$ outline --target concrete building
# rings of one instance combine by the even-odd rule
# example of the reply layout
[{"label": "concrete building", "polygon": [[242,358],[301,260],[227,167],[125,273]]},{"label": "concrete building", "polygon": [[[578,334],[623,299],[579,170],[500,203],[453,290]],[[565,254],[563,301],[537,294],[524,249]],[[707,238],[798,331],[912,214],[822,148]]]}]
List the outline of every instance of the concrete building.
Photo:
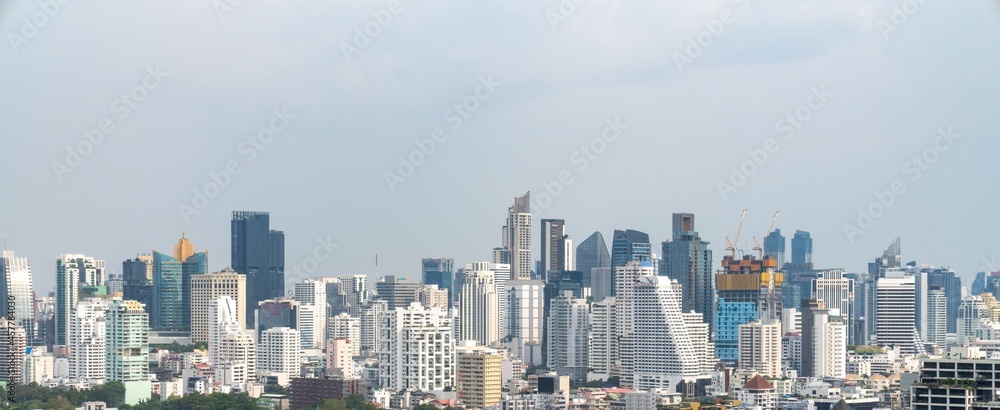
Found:
[{"label": "concrete building", "polygon": [[435,284],[426,284],[417,290],[417,300],[423,305],[427,307],[436,307],[445,309],[449,308],[449,289],[441,289]]},{"label": "concrete building", "polygon": [[588,359],[590,372],[588,376],[588,380],[606,380],[610,378],[615,367],[617,359],[617,340],[615,314],[615,298],[609,297],[599,302],[590,303],[590,331],[588,351]]},{"label": "concrete building", "polygon": [[475,345],[466,341],[463,345],[456,347],[456,360],[457,364],[456,377],[457,391],[462,403],[468,407],[485,409],[499,405],[500,401],[502,383],[501,376],[501,363],[504,357],[503,352],[493,349]]},{"label": "concrete building", "polygon": [[79,300],[79,287],[81,282],[88,284],[97,285],[104,274],[104,261],[95,259],[81,254],[62,254],[56,260],[56,301],[54,345],[66,346],[70,344],[69,339],[71,323],[73,321],[72,312]]},{"label": "concrete building", "polygon": [[739,325],[739,355],[738,368],[773,378],[782,377],[782,362],[781,327],[779,322],[773,321],[766,323],[756,321]]},{"label": "concrete building", "polygon": [[85,380],[95,384],[100,384],[104,382],[106,377],[106,321],[105,314],[108,308],[107,303],[99,299],[87,299],[79,302],[73,312],[72,320],[70,324],[69,345],[69,379]]},{"label": "concrete building", "polygon": [[361,355],[361,345],[362,341],[361,320],[344,312],[335,316],[330,319],[328,331],[328,341],[335,338],[343,338],[351,341],[348,345],[351,349],[350,353],[353,357]]},{"label": "concrete building", "polygon": [[300,330],[302,349],[321,348],[325,345],[327,325],[327,306],[326,283],[320,280],[308,279],[294,285],[294,299],[299,302],[301,308]]},{"label": "concrete building", "polygon": [[744,406],[755,409],[765,410],[778,409],[778,393],[772,384],[759,375],[756,375],[741,388],[736,395],[738,399],[742,400]]},{"label": "concrete building", "polygon": [[573,298],[572,291],[567,291],[552,300],[548,321],[548,343],[547,366],[561,375],[568,375],[573,381],[586,382],[588,369],[588,362],[589,308],[586,300]]},{"label": "concrete building", "polygon": [[230,368],[230,373],[229,382],[233,385],[251,383],[256,380],[257,368],[257,353],[256,344],[251,336],[243,332],[230,332],[223,335],[219,343],[217,361],[216,369]]},{"label": "concrete building", "polygon": [[476,340],[480,345],[489,346],[500,340],[500,324],[499,297],[494,279],[494,272],[490,270],[489,262],[475,262],[466,267],[464,283],[460,296],[459,311],[459,339],[464,340]]},{"label": "concrete building", "polygon": [[709,326],[703,318],[702,314],[695,312],[682,313],[684,322],[696,356],[700,364],[699,369],[700,374],[705,375],[709,374],[714,371],[718,361],[714,355],[714,342],[710,340]]},{"label": "concrete building", "polygon": [[405,307],[417,300],[417,290],[424,285],[420,283],[407,280],[405,277],[398,277],[394,275],[387,275],[378,279],[375,285],[376,291],[378,298],[386,301],[390,310],[399,307]]},{"label": "concrete building", "polygon": [[211,308],[208,312],[208,343],[209,363],[214,367],[221,365],[220,354],[220,350],[223,338],[227,335],[233,333],[240,333],[243,331],[242,324],[245,322],[238,319],[237,312],[239,308],[242,304],[238,303],[235,299],[227,295],[223,295],[213,300]]},{"label": "concrete building", "polygon": [[338,376],[345,379],[352,379],[356,378],[355,374],[354,357],[355,346],[357,343],[348,338],[342,337],[337,337],[328,339],[326,347],[326,354],[327,374],[331,376]]},{"label": "concrete building", "polygon": [[[949,302],[943,289],[937,287],[928,290],[927,325],[926,338],[925,342],[934,344],[942,349],[947,346],[947,328],[950,326],[949,321]],[[957,317],[958,308],[956,305],[955,312]]]},{"label": "concrete building", "polygon": [[29,342],[34,342],[35,326],[34,301],[32,283],[32,274],[29,259],[25,257],[16,257],[14,251],[4,250],[0,254],[0,297],[7,302],[0,304],[0,317],[12,319],[14,325],[22,327],[25,331]]},{"label": "concrete building", "polygon": [[143,305],[133,300],[116,300],[112,301],[105,313],[106,339],[105,375],[107,380],[121,382],[125,388],[125,404],[134,405],[151,397],[151,383],[149,379],[149,319]]},{"label": "concrete building", "polygon": [[192,275],[190,279],[191,285],[190,309],[191,313],[191,338],[193,342],[209,342],[209,321],[210,311],[215,307],[214,300],[222,296],[229,296],[236,304],[236,318],[239,324],[246,324],[246,309],[245,305],[246,291],[246,277],[227,267],[221,271],[207,274]]},{"label": "concrete building", "polygon": [[6,317],[0,317],[0,351],[0,380],[15,384],[20,384],[26,380],[23,376],[22,367],[26,349],[26,331],[21,327],[16,325],[12,322],[8,321]]},{"label": "concrete building", "polygon": [[[712,264],[712,252],[708,248],[709,242],[702,240],[695,230],[695,219],[694,214],[686,213],[673,213],[672,240],[662,243],[662,265],[658,274],[672,278],[682,284],[682,308],[684,312],[693,311],[702,314],[704,318],[715,318],[715,288],[713,283]],[[715,327],[710,324],[710,330]]]},{"label": "concrete building", "polygon": [[373,300],[366,305],[360,316],[360,351],[363,356],[376,356],[380,345],[379,343],[380,337],[379,328],[379,320],[382,314],[389,310],[387,302],[383,300]]},{"label": "concrete building", "polygon": [[530,192],[526,192],[524,195],[515,197],[513,205],[508,210],[506,223],[502,228],[502,246],[494,250],[494,258],[493,263],[510,264],[510,280],[530,280],[533,262],[531,254],[531,229]]},{"label": "concrete building", "polygon": [[919,334],[914,322],[916,311],[916,281],[914,277],[906,275],[898,271],[889,271],[876,284],[876,340],[879,345],[899,347],[907,354],[922,353],[923,349]]},{"label": "concrete building", "polygon": [[256,369],[258,374],[271,373],[281,374],[290,377],[298,377],[300,373],[301,351],[300,335],[297,330],[285,327],[279,327],[266,330],[261,333],[261,338],[257,346],[257,364]]},{"label": "concrete building", "polygon": [[513,354],[525,361],[529,361],[531,347],[541,345],[542,337],[544,299],[543,301],[544,282],[540,280],[512,280],[505,283],[505,297],[507,301],[507,335],[515,340],[515,346],[513,350]]},{"label": "concrete building", "polygon": [[[827,309],[838,312],[838,316],[843,317],[846,323],[851,323],[855,317],[854,308],[853,310],[855,294],[854,283],[852,279],[844,277],[844,270],[836,269],[820,272],[813,281],[812,286],[812,295],[814,300],[820,301],[824,302]],[[849,338],[851,337],[850,332],[850,326],[848,326]],[[811,238],[809,240],[809,248],[811,248]]]},{"label": "concrete building", "polygon": [[1000,398],[1000,394],[995,387],[1000,381],[1000,360],[952,359],[924,359],[921,364],[919,380],[910,387],[911,408],[915,410],[951,410],[996,409]]},{"label": "concrete building", "polygon": [[385,313],[379,321],[379,386],[392,391],[411,389],[425,391],[433,391],[455,386],[455,342],[453,338],[453,318],[445,309],[427,308],[415,302],[406,308],[398,307]]}]

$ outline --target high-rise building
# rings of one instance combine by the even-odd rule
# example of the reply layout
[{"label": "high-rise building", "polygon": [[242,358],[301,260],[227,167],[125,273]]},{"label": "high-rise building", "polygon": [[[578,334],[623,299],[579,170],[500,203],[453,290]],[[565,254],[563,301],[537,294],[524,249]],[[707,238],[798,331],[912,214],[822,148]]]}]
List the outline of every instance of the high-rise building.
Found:
[{"label": "high-rise building", "polygon": [[227,335],[233,333],[242,333],[244,321],[240,320],[237,313],[244,305],[229,295],[222,295],[210,300],[208,310],[207,328],[208,338],[209,364],[214,367],[218,367],[221,363],[221,356],[220,351],[223,338]]},{"label": "high-rise building", "polygon": [[[947,333],[954,333],[956,329],[958,310],[962,300],[962,281],[953,270],[946,268],[934,269],[928,276],[928,285],[940,288],[945,294],[947,310],[946,314],[947,322]],[[972,292],[972,294],[980,294],[982,290],[978,292]]]},{"label": "high-rise building", "polygon": [[506,223],[502,228],[502,242],[501,247],[495,249],[493,263],[509,264],[511,268],[510,278],[516,280],[532,280],[531,273],[532,262],[531,251],[531,226],[530,191],[523,195],[514,197],[514,204],[509,208]]},{"label": "high-rise building", "polygon": [[538,274],[538,278],[546,278],[546,272],[550,271],[558,271],[573,270],[573,266],[574,262],[571,257],[572,249],[572,244],[565,232],[565,221],[561,219],[541,219],[541,245],[540,250],[541,264],[541,268]]},{"label": "high-rise building", "polygon": [[25,329],[7,320],[6,316],[0,316],[0,379],[14,385],[22,384],[24,380],[22,372],[22,360],[25,355],[26,349],[26,334]]},{"label": "high-rise building", "polygon": [[153,250],[153,271],[154,293],[152,311],[154,311],[152,329],[162,331],[189,331],[191,323],[191,276],[207,273],[207,251],[196,253],[192,244],[183,233],[182,237],[175,246],[173,257]]},{"label": "high-rise building", "polygon": [[985,322],[990,321],[990,314],[986,304],[981,296],[973,295],[969,295],[964,298],[958,312],[956,337],[961,344],[969,339],[978,337],[978,333],[983,327]]},{"label": "high-rise building", "polygon": [[134,405],[151,398],[151,383],[149,379],[149,327],[148,316],[143,306],[137,301],[116,299],[111,302],[105,314],[106,330],[105,372],[107,381],[120,381],[125,387],[125,404]]},{"label": "high-rise building", "polygon": [[971,287],[970,294],[977,295],[981,293],[986,292],[986,272],[978,272],[975,277]]},{"label": "high-rise building", "polygon": [[108,308],[107,303],[100,299],[95,299],[80,300],[73,312],[70,325],[69,344],[69,378],[79,380],[87,380],[99,384],[104,382],[106,375],[106,323],[105,314]]},{"label": "high-rise building", "polygon": [[663,259],[659,274],[678,281],[682,286],[682,307],[685,312],[693,311],[701,314],[706,318],[715,318],[715,290],[712,273],[712,252],[708,248],[709,242],[701,240],[695,229],[695,220],[693,214],[685,213],[674,213],[673,218],[673,232],[672,241],[662,242],[662,253]]},{"label": "high-rise building", "polygon": [[835,308],[831,309],[822,301],[803,301],[803,324],[801,346],[801,353],[802,367],[800,376],[805,376],[823,378],[846,378],[847,347],[848,343],[847,330],[848,326],[845,317],[841,316]]},{"label": "high-rise building", "polygon": [[738,367],[767,377],[777,378],[781,376],[781,360],[782,352],[780,323],[774,320],[766,323],[760,320],[739,325],[739,335],[738,344],[739,352]]},{"label": "high-rise building", "polygon": [[445,289],[441,289],[435,284],[425,284],[417,290],[417,300],[426,307],[438,307],[448,309],[450,305],[449,292]]},{"label": "high-rise building", "polygon": [[[844,323],[851,323],[855,317],[854,312],[854,298],[855,292],[853,279],[844,277],[844,270],[834,269],[824,271],[819,274],[817,278],[813,280],[812,291],[812,299],[824,302],[827,309],[834,312],[834,316],[843,317],[847,321]],[[848,340],[852,340],[850,328],[848,325]]]},{"label": "high-rise building", "polygon": [[767,255],[762,260],[747,254],[738,259],[731,255],[725,255],[722,261],[722,271],[715,276],[718,299],[715,323],[716,345],[716,355],[720,360],[730,363],[736,363],[739,357],[739,325],[759,320],[767,325],[774,319],[780,322],[782,305],[781,291],[784,277],[782,273],[775,271],[777,260]]},{"label": "high-rise building", "polygon": [[417,291],[422,285],[421,283],[409,281],[404,277],[398,277],[394,275],[387,275],[377,280],[375,287],[378,297],[387,301],[389,310],[399,307],[404,307],[417,300]]},{"label": "high-rise building", "polygon": [[614,295],[617,290],[617,268],[627,265],[630,262],[636,262],[651,261],[651,247],[648,235],[646,233],[630,229],[628,230],[615,230],[613,238],[611,258],[611,270],[612,294]]},{"label": "high-rise building", "polygon": [[462,403],[469,408],[476,408],[483,409],[494,408],[500,404],[502,383],[501,376],[501,364],[504,357],[503,352],[490,348],[474,345],[466,341],[463,345],[456,347],[456,388]]},{"label": "high-rise building", "polygon": [[360,317],[364,305],[368,300],[369,293],[367,285],[367,275],[346,275],[335,278],[322,278],[327,284],[327,294],[328,302],[333,310],[329,313],[332,315],[345,311],[354,317]]},{"label": "high-rise building", "polygon": [[278,327],[265,330],[261,333],[260,339],[257,345],[257,363],[256,367],[258,374],[269,373],[285,374],[290,377],[299,377],[300,373],[301,351],[300,335],[298,330],[285,327]]},{"label": "high-rise building", "polygon": [[549,330],[547,334],[548,342],[547,366],[561,375],[569,375],[572,380],[586,382],[588,370],[588,357],[589,308],[585,299],[574,298],[571,291],[566,291],[551,301],[550,313],[548,317],[547,327]]},{"label": "high-rise building", "polygon": [[5,302],[0,304],[0,315],[9,319],[13,318],[13,325],[24,328],[28,341],[35,342],[35,333],[34,302],[32,284],[32,276],[29,259],[25,257],[16,257],[14,251],[3,250],[0,254],[0,295]]},{"label": "high-rise building", "polygon": [[863,283],[864,293],[864,335],[858,340],[867,343],[873,340],[876,334],[876,324],[877,320],[876,315],[876,298],[877,284],[878,280],[885,277],[887,271],[902,269],[900,239],[898,236],[884,252],[882,256],[868,265],[868,273]]},{"label": "high-rise building", "polygon": [[361,343],[362,339],[361,320],[350,315],[345,312],[330,318],[328,332],[328,340],[336,338],[350,340],[348,345],[351,349],[351,356],[357,356],[361,355]]},{"label": "high-rise building", "polygon": [[436,258],[426,258],[422,259],[422,270],[421,278],[424,285],[436,285],[438,288],[447,292],[449,308],[453,305],[456,299],[453,291],[455,270],[454,269],[454,262],[453,258],[434,257]]},{"label": "high-rise building", "polygon": [[278,327],[285,327],[293,329],[297,329],[301,321],[300,306],[299,302],[291,299],[280,298],[264,300],[260,302],[255,315],[255,326],[258,342],[261,334],[265,330]]},{"label": "high-rise building", "polygon": [[122,291],[124,300],[134,300],[142,304],[147,312],[150,325],[154,322],[153,301],[154,288],[153,279],[153,263],[151,255],[137,255],[136,258],[123,261],[122,266],[122,278],[123,282]]},{"label": "high-rise building", "polygon": [[922,345],[918,331],[913,321],[916,311],[916,282],[914,276],[908,276],[898,271],[888,271],[876,284],[876,330],[875,334],[878,345],[898,347],[906,354],[922,353]]},{"label": "high-rise building", "polygon": [[500,326],[499,297],[493,271],[490,271],[490,262],[475,262],[466,268],[464,285],[461,293],[459,307],[459,327],[461,340],[474,340],[484,346],[489,346],[500,340]]},{"label": "high-rise building", "polygon": [[588,350],[588,359],[590,372],[587,377],[591,380],[606,380],[611,377],[617,358],[617,340],[615,314],[615,299],[610,297],[598,302],[590,303],[590,332]]},{"label": "high-rise building", "polygon": [[803,369],[802,338],[801,334],[798,332],[786,332],[782,338],[782,363],[783,369],[794,369],[798,374],[802,374]]},{"label": "high-rise building", "polygon": [[196,342],[209,342],[210,311],[215,308],[215,300],[220,297],[227,296],[237,303],[236,317],[241,326],[246,323],[246,307],[244,302],[246,297],[246,277],[227,267],[220,272],[192,275],[191,280],[190,312],[191,322],[191,339]]},{"label": "high-rise building", "polygon": [[696,312],[681,313],[694,351],[700,365],[699,370],[701,374],[709,374],[714,370],[718,361],[714,355],[714,344],[710,336],[709,325],[701,314]]},{"label": "high-rise building", "polygon": [[373,300],[368,303],[362,311],[360,318],[361,341],[360,346],[362,356],[375,356],[380,347],[380,340],[378,327],[382,314],[389,310],[386,300]]},{"label": "high-rise building", "polygon": [[[576,270],[583,272],[585,276],[589,278],[587,285],[592,288],[592,294],[595,301],[600,301],[611,295],[612,284],[610,280],[611,257],[609,251],[602,235],[600,232],[595,232],[576,247],[575,258],[576,263],[575,266]],[[595,268],[604,268],[606,274],[601,281],[596,279],[593,270]]]},{"label": "high-rise building", "polygon": [[69,345],[68,337],[70,332],[70,324],[72,320],[72,312],[79,300],[79,291],[81,283],[89,285],[96,284],[97,279],[103,276],[103,262],[87,256],[78,254],[62,254],[56,261],[56,301],[55,324],[55,345]]},{"label": "high-rise building", "polygon": [[223,335],[219,343],[218,354],[218,363],[215,368],[217,381],[223,384],[231,386],[245,388],[245,384],[254,382],[256,378],[257,355],[256,344],[251,336],[244,332],[230,332]]},{"label": "high-rise building", "polygon": [[786,245],[786,238],[781,235],[780,229],[775,229],[764,237],[763,250],[765,256],[771,256],[775,258],[777,262],[776,269],[780,271],[787,260],[785,259]]},{"label": "high-rise building", "polygon": [[285,296],[284,232],[270,229],[268,212],[233,211],[231,226],[231,266],[237,272],[247,276],[246,312],[251,312],[264,300]]},{"label": "high-rise building", "polygon": [[[54,377],[54,355],[46,351],[46,349],[41,347],[35,348],[31,347],[27,347],[25,356],[22,362],[22,374],[21,383],[27,384],[36,383],[41,384],[46,380]],[[10,374],[14,372],[9,369],[7,360],[12,357],[6,346],[14,340],[15,348],[17,347],[17,337],[15,332],[15,337],[11,339],[7,337],[0,338],[0,373],[0,380],[17,380]],[[0,332],[8,335],[4,318],[0,318]]]},{"label": "high-rise building", "polygon": [[[948,317],[948,299],[944,290],[938,287],[931,287],[928,292],[927,321],[927,329],[925,342],[934,344],[941,348],[946,347],[946,340],[947,328],[950,324]],[[955,321],[957,322],[957,316]]]},{"label": "high-rise building", "polygon": [[527,363],[541,365],[541,352],[538,351],[536,362],[531,360],[535,355],[532,349],[540,348],[543,334],[544,320],[543,310],[544,304],[543,295],[545,283],[540,280],[512,280],[505,284],[508,316],[507,327],[507,335],[517,343],[512,353]]},{"label": "high-rise building", "polygon": [[355,346],[357,343],[348,338],[340,337],[335,337],[327,340],[326,349],[327,374],[337,376],[346,379],[351,379],[355,378],[353,351],[358,349]]},{"label": "high-rise building", "polygon": [[326,283],[320,280],[307,279],[294,285],[294,299],[300,303],[301,326],[297,327],[300,332],[302,348],[317,348],[321,349],[325,346],[327,321],[327,306]]},{"label": "high-rise building", "polygon": [[383,314],[382,319],[378,321],[379,343],[379,386],[392,391],[397,391],[410,389],[424,391],[443,390],[448,387],[454,388],[456,372],[455,359],[455,342],[453,338],[453,318],[446,310],[437,308],[426,308],[418,303],[412,303],[408,308],[398,307]]},{"label": "high-rise building", "polygon": [[804,269],[812,269],[812,257],[813,243],[809,232],[800,230],[797,230],[794,235],[791,241],[792,253],[792,258],[791,263],[797,267]]}]

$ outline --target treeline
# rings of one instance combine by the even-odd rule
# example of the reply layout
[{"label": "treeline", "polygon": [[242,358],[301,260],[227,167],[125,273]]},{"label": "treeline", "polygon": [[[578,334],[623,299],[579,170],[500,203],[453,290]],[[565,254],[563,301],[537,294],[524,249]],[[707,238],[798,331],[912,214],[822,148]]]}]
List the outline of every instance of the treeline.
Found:
[{"label": "treeline", "polygon": [[93,401],[101,401],[107,403],[108,407],[120,407],[125,391],[124,386],[118,382],[110,382],[85,390],[51,388],[32,383],[28,385],[19,385],[15,388],[13,401],[6,401],[8,397],[4,393],[3,398],[5,404],[4,408],[14,410],[50,409],[59,410],[74,410],[84,402]]}]

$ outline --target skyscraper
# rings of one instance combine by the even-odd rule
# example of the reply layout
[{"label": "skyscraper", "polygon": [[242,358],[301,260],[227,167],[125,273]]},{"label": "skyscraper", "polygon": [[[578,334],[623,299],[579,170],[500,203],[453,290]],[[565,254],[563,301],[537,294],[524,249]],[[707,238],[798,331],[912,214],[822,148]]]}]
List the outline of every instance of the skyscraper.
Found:
[{"label": "skyscraper", "polygon": [[56,261],[56,301],[55,324],[55,345],[69,345],[68,337],[70,330],[70,323],[72,319],[72,312],[79,299],[79,289],[81,283],[91,285],[96,284],[97,279],[103,276],[103,261],[79,254],[62,254]]},{"label": "skyscraper", "polygon": [[211,300],[208,307],[208,342],[209,364],[216,368],[221,364],[220,351],[222,341],[225,336],[230,333],[242,333],[243,321],[239,320],[237,311],[244,306],[229,295],[222,295]]},{"label": "skyscraper", "polygon": [[7,320],[6,316],[0,316],[0,380],[17,385],[21,384],[24,380],[22,372],[22,359],[26,351],[26,334],[24,329]]},{"label": "skyscraper", "polygon": [[[587,285],[591,287],[593,291],[594,300],[599,301],[612,294],[612,285],[610,281],[610,275],[611,259],[609,251],[602,235],[600,232],[595,232],[577,246],[575,254],[575,258],[576,262],[575,266],[576,270],[583,272],[587,280]],[[608,274],[604,281],[599,281],[594,278],[592,268],[606,268]]]},{"label": "skyscraper", "polygon": [[107,332],[105,315],[109,305],[102,300],[94,298],[80,301],[74,310],[71,319],[69,339],[69,377],[72,379],[94,381],[101,383],[105,382],[106,372],[106,336]]},{"label": "skyscraper", "polygon": [[[708,248],[709,242],[701,240],[695,229],[695,220],[693,214],[683,213],[674,213],[673,218],[673,232],[672,241],[662,242],[663,265],[660,270],[659,275],[666,276],[678,281],[682,286],[682,308],[684,312],[693,311],[702,314],[706,318],[715,318],[715,290],[712,273],[712,252]],[[715,327],[710,325],[710,329]]]},{"label": "skyscraper", "polygon": [[256,366],[258,374],[274,373],[288,375],[289,378],[296,377],[300,374],[301,344],[298,330],[285,327],[278,327],[268,329],[262,332],[257,347],[257,362]]},{"label": "skyscraper", "polygon": [[153,264],[151,255],[137,255],[136,259],[129,259],[122,262],[123,296],[123,300],[134,300],[142,304],[147,312],[148,319],[150,324],[154,323],[153,300],[154,289],[153,276]]},{"label": "skyscraper", "polygon": [[738,342],[739,354],[738,367],[768,377],[776,378],[781,376],[782,354],[780,323],[774,320],[765,323],[760,320],[739,325],[739,333]]},{"label": "skyscraper", "polygon": [[207,270],[207,250],[196,254],[193,246],[184,234],[175,246],[173,256],[168,255],[153,251],[153,271],[154,293],[152,310],[156,312],[152,326],[153,330],[168,331],[189,331],[191,323],[191,277],[198,274],[205,274]]},{"label": "skyscraper", "polygon": [[378,321],[379,345],[378,351],[379,373],[379,386],[392,391],[397,391],[410,389],[422,391],[433,391],[455,386],[456,371],[455,360],[455,342],[453,338],[452,316],[444,309],[423,307],[418,303],[412,303],[408,308],[398,307],[383,314],[382,319]]},{"label": "skyscraper", "polygon": [[794,235],[791,241],[792,253],[792,258],[791,263],[800,269],[812,269],[813,264],[812,257],[813,243],[809,232],[800,230],[797,230]]},{"label": "skyscraper", "polygon": [[270,229],[268,212],[233,211],[231,226],[231,265],[236,272],[247,276],[246,312],[252,312],[261,300],[285,296],[284,232]]},{"label": "skyscraper", "polygon": [[261,333],[265,330],[278,327],[285,327],[297,330],[301,319],[299,302],[291,299],[280,298],[278,299],[269,299],[260,302],[258,307],[255,311],[255,326],[257,337],[259,341]]},{"label": "skyscraper", "polygon": [[615,314],[615,299],[610,297],[598,302],[590,303],[590,343],[588,347],[588,358],[590,374],[587,379],[606,380],[611,376],[613,368],[617,360],[617,340]]},{"label": "skyscraper", "polygon": [[329,319],[328,334],[328,340],[337,339],[345,339],[349,340],[350,352],[352,356],[357,356],[361,355],[361,337],[362,333],[361,328],[361,320],[346,313],[341,313]]},{"label": "skyscraper", "polygon": [[398,277],[394,275],[387,275],[378,279],[375,285],[376,293],[380,299],[386,300],[388,304],[388,308],[391,310],[397,307],[404,307],[415,301],[417,296],[417,291],[422,285],[421,283],[409,281],[404,277]]},{"label": "skyscraper", "polygon": [[[811,295],[814,300],[821,301],[825,303],[826,308],[834,312],[832,316],[843,317],[846,323],[851,323],[854,317],[854,295],[855,291],[853,279],[845,278],[843,270],[837,269],[822,271],[813,282]],[[852,340],[850,326],[848,326],[848,340]]]},{"label": "skyscraper", "polygon": [[[513,354],[522,359],[526,363],[534,365],[542,365],[540,348],[542,339],[544,323],[543,307],[544,303],[543,296],[545,283],[540,280],[512,280],[505,283],[506,292],[500,297],[506,297],[508,314],[507,333],[516,343]],[[532,349],[540,349],[536,352]]]},{"label": "skyscraper", "polygon": [[301,325],[299,329],[303,348],[317,348],[322,349],[326,342],[327,312],[326,282],[313,279],[307,279],[294,285],[294,299],[300,303]]},{"label": "skyscraper", "polygon": [[121,300],[117,299],[112,301],[106,312],[106,343],[105,373],[107,380],[121,382],[125,388],[125,403],[131,406],[151,397],[151,383],[149,379],[149,327],[148,316],[141,304],[133,300]]},{"label": "skyscraper", "polygon": [[493,263],[510,264],[511,268],[510,278],[516,280],[530,280],[532,263],[531,250],[531,228],[530,191],[523,195],[514,197],[514,204],[509,208],[506,223],[502,228],[502,244],[500,248],[495,249]]},{"label": "skyscraper", "polygon": [[504,358],[504,352],[480,346],[471,346],[466,344],[456,347],[457,375],[457,387],[458,395],[466,406],[483,409],[496,408],[500,403],[502,385],[501,374],[501,364]]},{"label": "skyscraper", "polygon": [[565,221],[561,219],[541,219],[541,245],[540,249],[541,265],[541,270],[537,273],[539,278],[546,278],[546,272],[551,271],[557,271],[572,270],[573,261],[569,257],[572,251],[571,244],[565,232]]},{"label": "skyscraper", "polygon": [[953,322],[957,322],[957,308],[956,311],[956,317],[954,321],[950,321],[948,318],[947,304],[948,300],[943,289],[939,287],[932,286],[928,292],[927,320],[926,343],[932,343],[942,348],[946,347],[946,339],[947,327]]},{"label": "skyscraper", "polygon": [[922,345],[918,331],[915,326],[914,319],[916,312],[916,281],[914,277],[906,275],[899,271],[889,271],[876,283],[876,297],[875,301],[876,309],[876,339],[879,345],[900,347],[904,353],[911,354],[922,353]]},{"label": "skyscraper", "polygon": [[[956,331],[956,322],[959,306],[962,300],[962,281],[953,270],[946,268],[934,269],[928,276],[928,285],[940,288],[945,294],[947,311],[946,313],[947,323],[947,332],[952,333]],[[975,292],[971,294],[979,294]]]},{"label": "skyscraper", "polygon": [[460,340],[476,340],[481,346],[489,346],[500,339],[500,326],[499,297],[493,271],[490,271],[490,262],[474,262],[466,271],[465,282],[461,294],[459,320]]},{"label": "skyscraper", "polygon": [[0,316],[13,319],[13,325],[22,327],[25,331],[29,341],[34,342],[35,328],[33,291],[32,286],[32,274],[29,259],[25,257],[16,257],[14,251],[3,250],[0,254],[0,295],[5,302],[0,304]]},{"label": "skyscraper", "polygon": [[631,262],[651,261],[651,247],[648,235],[642,232],[628,229],[630,230],[615,230],[612,244],[611,265],[611,269],[612,295],[616,294],[617,290],[617,268],[624,266]]},{"label": "skyscraper", "polygon": [[551,301],[550,313],[548,317],[547,366],[561,375],[569,375],[573,381],[586,381],[588,370],[588,357],[589,308],[585,299],[574,298],[571,291],[565,291]]},{"label": "skyscraper", "polygon": [[245,300],[246,296],[246,277],[237,273],[228,266],[221,271],[207,274],[191,275],[191,296],[190,300],[191,330],[191,339],[196,342],[209,342],[210,311],[215,308],[215,300],[223,296],[227,296],[237,303],[236,318],[242,327],[246,322]]},{"label": "skyscraper", "polygon": [[876,295],[877,281],[885,276],[886,272],[891,269],[898,270],[902,267],[900,248],[900,239],[898,236],[884,252],[880,258],[876,258],[874,262],[868,264],[868,273],[863,283],[864,293],[864,328],[865,332],[859,340],[866,343],[874,337],[876,333]]},{"label": "skyscraper", "polygon": [[434,257],[436,258],[426,258],[422,259],[421,272],[421,276],[423,284],[428,285],[437,285],[438,289],[446,290],[448,294],[448,306],[451,307],[455,301],[455,296],[453,291],[455,270],[454,269],[454,261],[452,258]]},{"label": "skyscraper", "polygon": [[739,357],[738,341],[740,325],[759,320],[765,324],[770,324],[772,319],[780,321],[782,303],[781,294],[784,278],[781,272],[774,271],[778,261],[769,255],[760,260],[750,254],[738,259],[731,255],[725,255],[722,261],[722,271],[715,275],[718,299],[715,330],[716,336],[716,356],[723,361],[735,364]]},{"label": "skyscraper", "polygon": [[777,262],[776,270],[782,270],[783,266],[787,260],[785,259],[786,245],[786,238],[781,235],[780,229],[775,229],[770,233],[764,237],[763,250],[765,256],[773,256]]}]

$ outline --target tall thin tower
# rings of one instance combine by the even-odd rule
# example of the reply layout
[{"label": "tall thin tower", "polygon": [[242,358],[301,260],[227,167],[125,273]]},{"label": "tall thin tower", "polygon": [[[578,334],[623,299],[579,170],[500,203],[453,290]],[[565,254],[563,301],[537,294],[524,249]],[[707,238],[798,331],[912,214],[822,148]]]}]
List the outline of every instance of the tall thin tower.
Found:
[{"label": "tall thin tower", "polygon": [[503,263],[510,264],[511,268],[510,280],[531,280],[531,269],[532,261],[530,244],[531,234],[530,191],[520,196],[516,196],[513,205],[509,207],[506,224],[502,229],[502,247],[495,250],[493,263]]}]

